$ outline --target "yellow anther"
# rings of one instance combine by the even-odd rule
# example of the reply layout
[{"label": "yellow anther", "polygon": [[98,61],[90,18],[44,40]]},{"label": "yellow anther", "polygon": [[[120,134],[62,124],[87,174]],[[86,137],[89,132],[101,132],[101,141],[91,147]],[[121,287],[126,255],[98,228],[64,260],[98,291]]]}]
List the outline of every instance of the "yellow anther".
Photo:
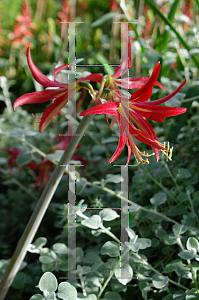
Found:
[{"label": "yellow anther", "polygon": [[120,102],[118,109],[118,110],[121,116],[121,104]]},{"label": "yellow anther", "polygon": [[164,145],[165,150],[161,150],[162,152],[162,158],[164,154],[166,156],[166,160],[167,162],[169,158],[170,161],[172,157],[173,146],[171,149],[170,146],[169,142],[168,142],[167,146],[165,142]]}]

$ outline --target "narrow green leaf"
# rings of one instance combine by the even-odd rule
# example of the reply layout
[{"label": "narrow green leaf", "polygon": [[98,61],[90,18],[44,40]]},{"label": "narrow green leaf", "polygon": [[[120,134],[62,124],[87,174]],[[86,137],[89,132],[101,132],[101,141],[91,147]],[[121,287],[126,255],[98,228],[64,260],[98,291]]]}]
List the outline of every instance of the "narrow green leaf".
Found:
[{"label": "narrow green leaf", "polygon": [[109,20],[119,15],[118,13],[114,12],[110,12],[106,14],[101,17],[90,25],[93,27],[97,27]]},{"label": "narrow green leaf", "polygon": [[[180,0],[175,0],[172,5],[170,11],[168,15],[168,21],[169,19],[171,23],[173,22],[175,14],[177,10]],[[165,50],[167,49],[167,47],[169,40],[170,35],[168,31],[165,31],[163,35],[162,42],[162,49]]]},{"label": "narrow green leaf", "polygon": [[[164,16],[156,5],[155,3],[150,0],[144,0],[153,10],[156,14],[160,16],[163,21],[167,24],[176,35],[177,37],[180,41],[183,46],[189,51],[191,50],[191,49],[184,39],[181,36],[174,27],[169,19]],[[199,68],[199,62],[195,55],[192,55],[191,57],[193,60],[196,66]]]}]

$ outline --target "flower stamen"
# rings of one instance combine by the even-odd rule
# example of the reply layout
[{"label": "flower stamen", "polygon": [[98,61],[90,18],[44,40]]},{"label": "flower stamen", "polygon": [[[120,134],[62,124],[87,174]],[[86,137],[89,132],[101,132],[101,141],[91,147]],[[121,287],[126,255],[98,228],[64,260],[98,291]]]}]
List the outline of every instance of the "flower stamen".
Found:
[{"label": "flower stamen", "polygon": [[172,155],[173,147],[170,148],[170,146],[169,141],[167,145],[166,144],[164,141],[164,146],[165,150],[161,150],[162,152],[162,158],[165,154],[166,157],[166,161],[171,160],[172,160]]}]

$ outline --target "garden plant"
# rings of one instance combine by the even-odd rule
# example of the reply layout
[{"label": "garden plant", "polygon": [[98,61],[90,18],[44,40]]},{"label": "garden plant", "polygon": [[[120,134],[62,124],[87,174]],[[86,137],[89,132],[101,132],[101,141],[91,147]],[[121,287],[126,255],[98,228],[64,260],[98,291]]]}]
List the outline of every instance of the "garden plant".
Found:
[{"label": "garden plant", "polygon": [[24,0],[13,1],[12,13],[7,1],[0,0],[0,97],[1,103],[0,132],[1,136],[0,153],[0,217],[0,300],[60,300],[122,300],[133,299],[194,300],[199,299],[199,219],[198,215],[199,203],[199,134],[199,78],[199,0],[174,0],[170,1],[134,0],[88,1]]}]

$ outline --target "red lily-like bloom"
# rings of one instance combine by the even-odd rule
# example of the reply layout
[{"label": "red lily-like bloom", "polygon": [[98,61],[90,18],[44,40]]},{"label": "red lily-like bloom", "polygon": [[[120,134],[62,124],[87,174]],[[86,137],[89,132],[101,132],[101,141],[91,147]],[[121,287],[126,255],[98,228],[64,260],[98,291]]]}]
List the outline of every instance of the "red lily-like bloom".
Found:
[{"label": "red lily-like bloom", "polygon": [[6,151],[9,155],[10,157],[8,161],[8,164],[10,167],[11,168],[17,167],[17,165],[16,161],[17,157],[22,150],[20,149],[15,148],[11,149],[5,148],[0,148],[1,151]]},{"label": "red lily-like bloom", "polygon": [[[55,150],[65,150],[67,147],[72,137],[72,132],[73,131],[69,130],[69,135],[65,136],[67,137],[60,136],[56,136],[61,139],[61,140],[62,141],[57,144],[52,146],[52,149]],[[84,166],[83,165],[83,169],[85,168],[87,163],[89,162],[88,160],[83,158],[81,155],[82,154],[73,154],[71,158],[71,160],[75,160],[80,161],[82,162]],[[81,148],[81,146],[82,145],[78,144],[76,149]]]},{"label": "red lily-like bloom", "polygon": [[159,62],[158,62],[155,67],[151,76],[142,88],[133,93],[130,99],[119,94],[114,91],[112,93],[112,98],[113,102],[108,102],[89,109],[81,113],[80,116],[83,116],[95,114],[108,114],[113,116],[111,127],[117,119],[120,129],[120,137],[118,146],[109,163],[114,162],[124,148],[126,141],[128,148],[128,157],[127,164],[129,163],[132,151],[138,164],[138,159],[143,163],[148,162],[148,159],[143,160],[142,156],[150,156],[139,150],[134,141],[133,136],[138,140],[152,147],[154,153],[158,162],[159,158],[159,150],[166,154],[167,158],[171,158],[172,150],[159,142],[152,127],[144,118],[160,122],[164,121],[165,116],[166,117],[178,115],[186,112],[186,108],[159,106],[161,104],[167,101],[175,95],[182,87],[186,81],[185,79],[178,88],[171,94],[161,99],[154,101],[146,102],[151,96],[153,87],[159,74],[161,66]]},{"label": "red lily-like bloom", "polygon": [[[58,137],[61,141],[55,145],[52,146],[52,149],[55,150],[65,150],[67,147],[72,137],[73,136],[68,135],[64,137],[64,136],[57,135],[59,136],[56,136],[57,139]],[[81,147],[81,146],[79,143],[77,146],[77,149]]]},{"label": "red lily-like bloom", "polygon": [[[33,170],[35,171],[39,170],[39,173],[34,185],[33,188],[34,189],[40,184],[39,190],[42,190],[47,184],[50,178],[50,172],[53,172],[55,168],[54,164],[48,160],[49,159],[44,158],[41,164],[34,163],[32,162],[28,163],[28,167]],[[86,165],[88,162],[89,161],[85,159],[79,154],[73,154],[71,158],[71,160],[75,160],[80,161],[84,164],[83,169],[84,169]],[[68,173],[63,173],[66,174]]]},{"label": "red lily-like bloom", "polygon": [[50,172],[53,172],[55,167],[54,167],[53,163],[48,160],[45,158],[44,158],[41,164],[34,163],[32,162],[28,163],[28,165],[31,169],[35,171],[40,170],[39,174],[37,178],[33,187],[34,190],[38,185],[41,182],[39,189],[40,190],[41,190],[45,187],[48,182],[50,178]]},{"label": "red lily-like bloom", "polygon": [[55,69],[53,73],[54,81],[52,81],[45,76],[35,65],[32,60],[30,53],[30,47],[27,50],[27,59],[29,67],[32,73],[35,80],[45,87],[50,87],[54,89],[47,89],[43,91],[35,92],[26,94],[20,97],[15,101],[14,106],[14,110],[19,106],[26,104],[36,103],[40,103],[52,100],[54,100],[52,104],[45,110],[41,118],[40,122],[39,131],[42,132],[47,126],[50,122],[61,110],[80,88],[81,87],[76,82],[68,84],[59,82],[55,79],[57,74],[62,70],[66,68],[70,67],[70,65],[64,65]]},{"label": "red lily-like bloom", "polygon": [[[67,135],[66,136],[60,135],[55,136],[54,140],[58,139],[62,140],[60,142],[55,145],[52,146],[52,149],[55,150],[65,150],[67,147],[73,135],[73,130],[71,125],[69,123],[69,130]],[[76,149],[81,148],[81,146],[82,145],[78,144]]]}]

